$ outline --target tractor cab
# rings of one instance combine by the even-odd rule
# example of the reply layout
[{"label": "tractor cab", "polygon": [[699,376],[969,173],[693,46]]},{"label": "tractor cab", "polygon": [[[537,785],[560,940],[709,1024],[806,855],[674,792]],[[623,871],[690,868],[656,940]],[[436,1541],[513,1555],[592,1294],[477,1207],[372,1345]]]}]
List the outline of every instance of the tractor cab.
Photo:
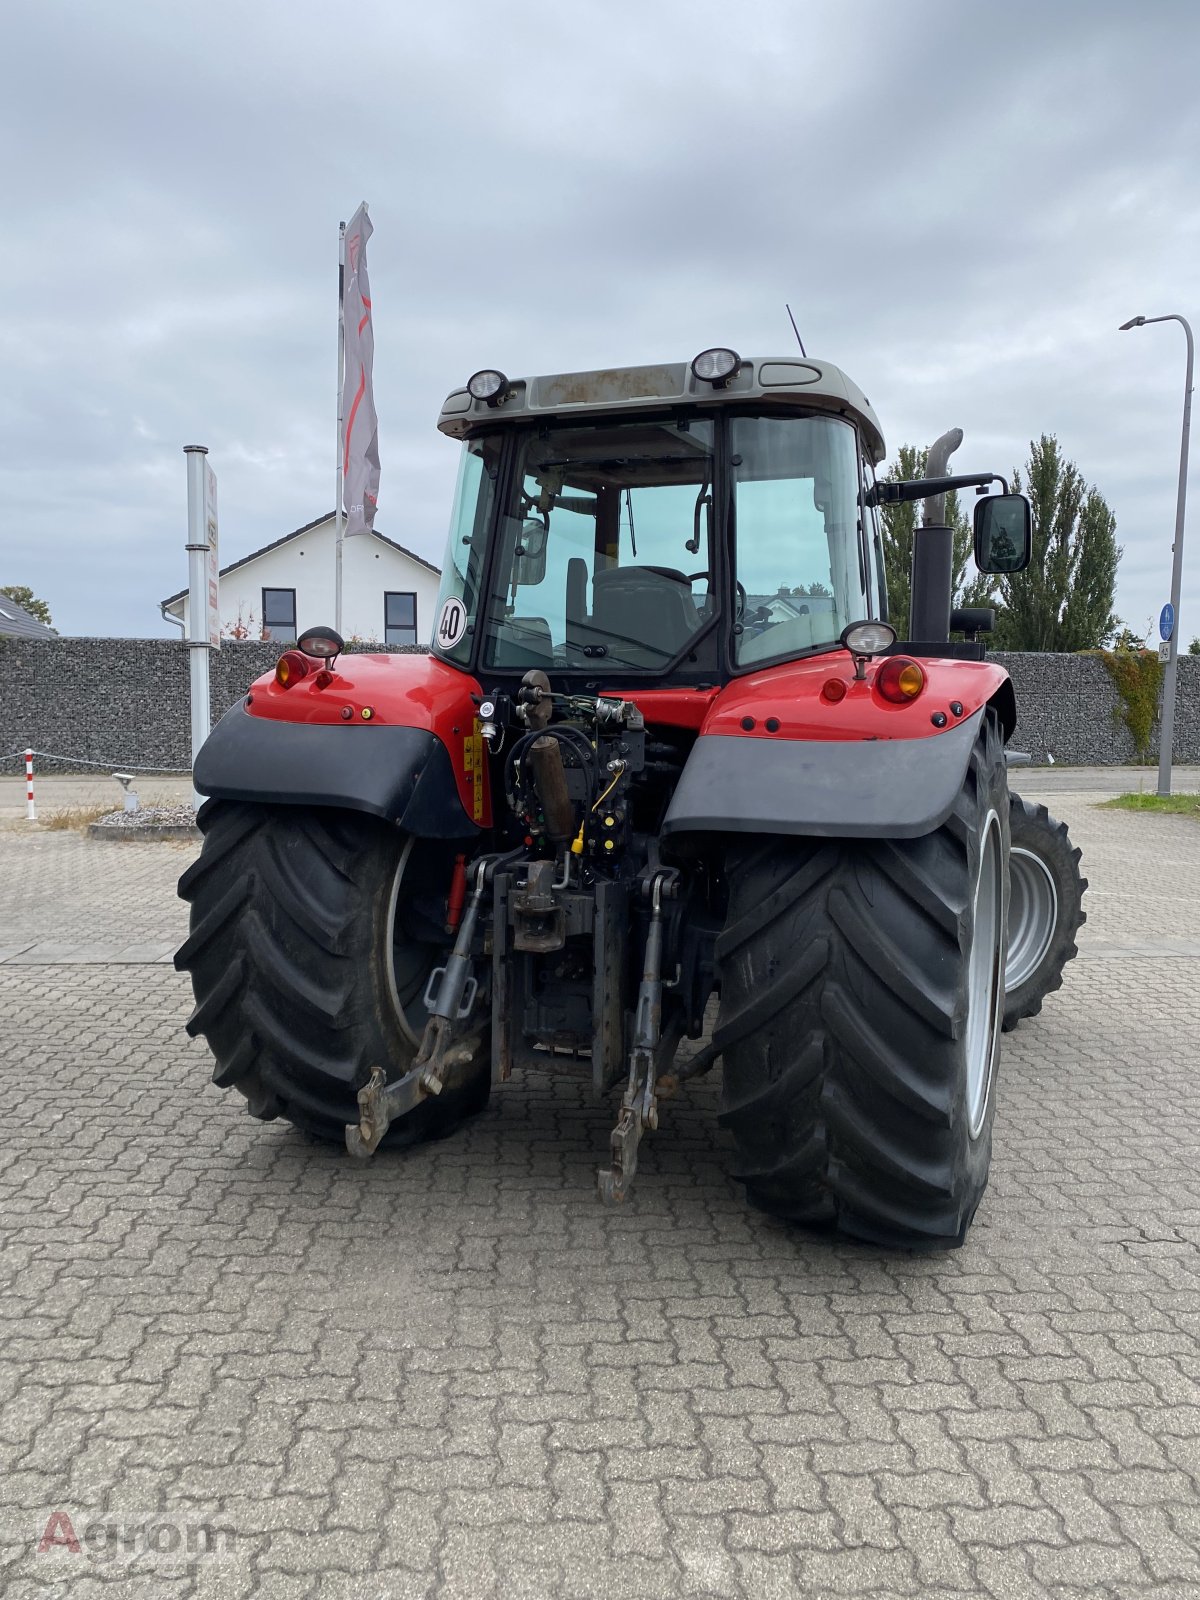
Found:
[{"label": "tractor cab", "polygon": [[432,645],[436,655],[488,679],[540,669],[558,679],[580,677],[619,686],[712,684],[765,665],[836,648],[848,623],[881,614],[882,594],[879,528],[869,494],[884,447],[878,420],[856,386],[832,365],[791,359],[742,360],[732,351],[710,350],[688,363],[512,380],[495,371],[480,372],[445,402],[438,427],[465,440]]}]

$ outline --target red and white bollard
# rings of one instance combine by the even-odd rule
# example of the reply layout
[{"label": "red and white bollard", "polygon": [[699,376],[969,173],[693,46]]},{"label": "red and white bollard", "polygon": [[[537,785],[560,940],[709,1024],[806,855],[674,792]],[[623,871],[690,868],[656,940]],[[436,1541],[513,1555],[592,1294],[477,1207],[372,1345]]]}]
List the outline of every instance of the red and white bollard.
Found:
[{"label": "red and white bollard", "polygon": [[37,816],[33,784],[33,752],[30,748],[24,751],[27,788],[27,821],[37,821]]}]

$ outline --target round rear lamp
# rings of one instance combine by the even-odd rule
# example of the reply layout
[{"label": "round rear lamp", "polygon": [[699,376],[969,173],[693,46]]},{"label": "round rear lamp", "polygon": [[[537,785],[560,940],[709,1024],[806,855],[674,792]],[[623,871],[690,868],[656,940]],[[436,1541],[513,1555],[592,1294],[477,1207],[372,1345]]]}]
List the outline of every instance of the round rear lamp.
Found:
[{"label": "round rear lamp", "polygon": [[847,690],[846,682],[839,678],[831,678],[826,680],[821,690],[822,698],[832,704],[838,703],[845,698]]},{"label": "round rear lamp", "polygon": [[875,679],[876,687],[884,699],[894,704],[905,704],[915,699],[923,690],[926,680],[924,671],[916,661],[902,656],[894,656],[887,659],[880,667]]},{"label": "round rear lamp", "polygon": [[285,690],[308,675],[310,665],[304,654],[295,649],[289,649],[278,660],[275,671],[276,682]]},{"label": "round rear lamp", "polygon": [[472,375],[467,382],[468,393],[476,400],[495,404],[507,393],[509,386],[506,376],[500,371],[493,369],[483,369]]},{"label": "round rear lamp", "polygon": [[868,657],[883,654],[896,642],[896,630],[884,621],[865,621],[850,624],[840,636],[840,643],[854,655]]},{"label": "round rear lamp", "polygon": [[735,351],[722,347],[715,347],[699,353],[691,362],[691,370],[697,379],[714,384],[723,384],[736,372],[740,364],[740,358]]}]

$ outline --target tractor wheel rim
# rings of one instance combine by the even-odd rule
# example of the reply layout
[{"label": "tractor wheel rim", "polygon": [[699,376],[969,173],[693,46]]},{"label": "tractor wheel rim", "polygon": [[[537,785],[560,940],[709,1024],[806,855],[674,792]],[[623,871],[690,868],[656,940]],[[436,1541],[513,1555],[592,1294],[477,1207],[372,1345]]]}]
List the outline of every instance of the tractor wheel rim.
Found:
[{"label": "tractor wheel rim", "polygon": [[989,813],[985,823],[974,901],[974,927],[968,966],[968,1005],[966,1027],[968,1129],[973,1140],[981,1132],[986,1116],[996,1057],[1003,968],[1002,924],[1003,894],[1000,828],[995,811]]},{"label": "tractor wheel rim", "polygon": [[1052,942],[1058,914],[1058,895],[1053,876],[1047,865],[1039,856],[1024,848],[1014,847],[1010,855],[1010,891],[1009,936],[1006,969],[1006,988],[1010,993],[1028,980],[1043,960]]},{"label": "tractor wheel rim", "polygon": [[[411,835],[405,842],[390,890],[384,937],[389,957],[386,964],[389,991],[397,1021],[408,1042],[415,1048],[419,1048],[428,1016],[424,1001],[429,976],[437,962],[436,952],[430,950],[428,962],[422,960],[419,954],[422,947],[409,940],[401,940],[399,951],[397,947],[397,912],[402,884],[415,841]],[[401,962],[401,971],[397,969],[398,956]]]}]

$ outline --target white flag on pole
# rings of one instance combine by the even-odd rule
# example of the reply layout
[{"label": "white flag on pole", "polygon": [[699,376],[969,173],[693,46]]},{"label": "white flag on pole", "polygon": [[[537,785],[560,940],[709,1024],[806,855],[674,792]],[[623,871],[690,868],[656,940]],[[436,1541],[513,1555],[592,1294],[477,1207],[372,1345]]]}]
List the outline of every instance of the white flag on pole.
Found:
[{"label": "white flag on pole", "polygon": [[355,213],[347,229],[342,309],[345,345],[342,402],[342,460],[345,519],[344,536],[371,532],[377,505],[380,471],[377,416],[373,395],[373,338],[372,307],[365,248],[373,231],[365,202]]}]

